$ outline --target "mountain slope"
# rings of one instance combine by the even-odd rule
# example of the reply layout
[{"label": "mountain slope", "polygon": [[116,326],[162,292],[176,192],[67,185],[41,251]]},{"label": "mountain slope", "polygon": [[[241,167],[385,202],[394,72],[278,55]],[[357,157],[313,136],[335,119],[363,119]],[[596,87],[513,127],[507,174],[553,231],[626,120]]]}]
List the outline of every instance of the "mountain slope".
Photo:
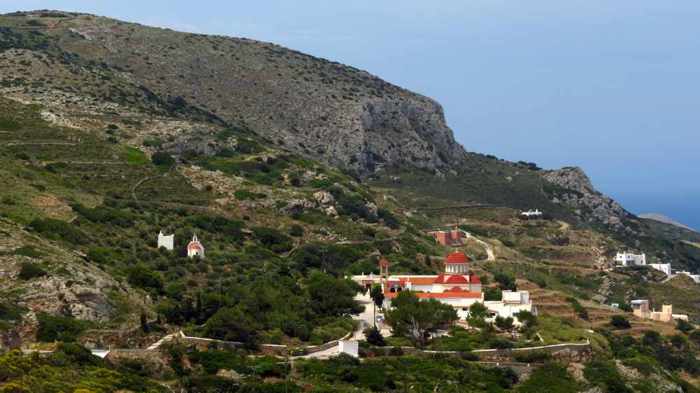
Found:
[{"label": "mountain slope", "polygon": [[429,169],[442,168],[464,156],[464,151],[454,140],[451,130],[446,126],[441,107],[432,100],[387,83],[365,72],[270,44],[251,40],[189,34],[132,24],[95,16],[76,14],[57,14],[25,13],[3,18],[2,24],[18,27],[21,34],[29,32],[41,34],[45,45],[70,54],[90,63],[120,71],[117,77],[175,103],[196,103],[197,107],[232,124],[244,124],[270,140],[293,151],[362,173],[370,173],[388,162],[394,163],[403,162]]}]

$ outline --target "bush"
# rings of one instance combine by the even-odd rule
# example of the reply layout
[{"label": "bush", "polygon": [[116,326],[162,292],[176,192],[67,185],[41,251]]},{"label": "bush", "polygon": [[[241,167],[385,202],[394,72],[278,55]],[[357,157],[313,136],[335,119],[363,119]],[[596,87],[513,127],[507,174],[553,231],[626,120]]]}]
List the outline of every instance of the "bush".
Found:
[{"label": "bush", "polygon": [[545,391],[549,393],[574,393],[579,391],[577,382],[574,379],[567,371],[565,367],[555,363],[549,363],[544,366],[539,368],[533,372],[530,378],[518,387],[517,392],[522,393],[539,393]]},{"label": "bush", "polygon": [[382,347],[386,345],[384,338],[379,330],[375,325],[371,327],[366,329],[364,332],[367,342],[372,345]]},{"label": "bush", "polygon": [[36,336],[38,341],[45,342],[52,342],[57,341],[68,342],[72,342],[76,341],[78,337],[89,325],[87,322],[78,320],[71,317],[59,316],[54,316],[44,313],[39,313],[37,317],[39,324]]},{"label": "bush", "polygon": [[163,283],[162,279],[158,273],[153,271],[147,267],[142,265],[138,265],[128,270],[127,277],[127,281],[133,286],[148,290],[154,290],[161,293],[163,289]]},{"label": "bush", "polygon": [[252,228],[256,239],[265,246],[274,252],[284,252],[289,251],[292,247],[292,243],[290,238],[276,229],[261,227]]},{"label": "bush", "polygon": [[495,281],[499,283],[501,289],[504,290],[516,290],[515,280],[513,276],[508,275],[504,273],[499,272],[494,275],[494,277]]},{"label": "bush", "polygon": [[676,329],[686,334],[690,332],[695,328],[692,324],[685,320],[679,319],[677,322]]},{"label": "bush", "polygon": [[304,234],[304,229],[301,225],[295,224],[290,227],[289,231],[289,235],[295,237],[302,237]]},{"label": "bush", "polygon": [[62,240],[74,244],[86,244],[88,240],[84,233],[79,230],[71,224],[63,221],[48,218],[46,219],[35,219],[29,224],[29,228],[47,238],[53,240]]},{"label": "bush", "polygon": [[244,200],[250,200],[263,199],[267,197],[267,195],[262,193],[256,193],[241,189],[242,190],[237,190],[234,192],[234,196],[239,200],[243,201]]},{"label": "bush", "polygon": [[584,371],[585,378],[591,383],[602,388],[609,393],[633,393],[625,384],[624,380],[618,371],[615,362],[610,361],[595,360],[586,364]]},{"label": "bush", "polygon": [[153,154],[151,159],[153,164],[160,167],[172,167],[176,162],[174,158],[169,154],[165,152],[160,151]]},{"label": "bush", "polygon": [[611,325],[616,328],[619,329],[628,329],[632,326],[631,325],[629,321],[625,316],[619,315],[613,315],[611,319]]},{"label": "bush", "polygon": [[47,275],[47,272],[39,265],[35,263],[24,262],[21,265],[20,271],[18,277],[23,280],[29,280]]}]

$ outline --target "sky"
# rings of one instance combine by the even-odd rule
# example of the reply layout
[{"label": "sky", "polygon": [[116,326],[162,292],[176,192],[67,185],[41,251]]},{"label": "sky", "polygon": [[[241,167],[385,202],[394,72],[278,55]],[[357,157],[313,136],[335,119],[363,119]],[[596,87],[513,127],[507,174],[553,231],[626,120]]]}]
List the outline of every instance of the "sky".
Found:
[{"label": "sky", "polygon": [[0,12],[33,9],[57,9],[87,12],[135,22],[186,31],[244,37],[273,42],[317,56],[345,63],[368,71],[388,81],[433,98],[443,105],[449,125],[466,150],[491,154],[510,160],[534,162],[546,169],[579,165],[589,174],[595,186],[634,213],[658,212],[700,229],[700,110],[695,109],[700,99],[700,2],[696,0],[661,1],[657,0],[356,0],[343,2],[327,0],[185,1],[176,0],[120,1],[84,0],[0,0]]}]

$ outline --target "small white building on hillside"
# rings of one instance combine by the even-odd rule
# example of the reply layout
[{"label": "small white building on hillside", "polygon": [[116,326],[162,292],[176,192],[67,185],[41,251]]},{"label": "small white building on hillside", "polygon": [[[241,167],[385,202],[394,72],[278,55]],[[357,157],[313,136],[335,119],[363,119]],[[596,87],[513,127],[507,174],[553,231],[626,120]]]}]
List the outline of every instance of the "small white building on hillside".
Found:
[{"label": "small white building on hillside", "polygon": [[537,209],[533,210],[530,210],[522,212],[521,211],[521,216],[527,218],[541,218],[543,215],[543,213]]},{"label": "small white building on hillside", "polygon": [[621,252],[623,253],[618,253],[614,259],[617,265],[626,267],[637,266],[646,266],[646,254],[634,254],[626,252]]},{"label": "small white building on hillside", "polygon": [[174,234],[170,235],[164,235],[162,231],[160,231],[158,235],[157,243],[157,247],[160,248],[162,247],[170,251],[174,250]]},{"label": "small white building on hillside", "polygon": [[660,271],[664,273],[668,276],[671,276],[672,274],[671,264],[650,264],[649,266],[654,269]]}]

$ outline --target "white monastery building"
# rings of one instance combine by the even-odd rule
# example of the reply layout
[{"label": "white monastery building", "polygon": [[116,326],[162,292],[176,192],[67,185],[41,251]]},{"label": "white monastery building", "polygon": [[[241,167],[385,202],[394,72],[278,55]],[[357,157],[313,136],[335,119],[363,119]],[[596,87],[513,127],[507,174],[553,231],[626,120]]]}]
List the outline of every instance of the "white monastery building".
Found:
[{"label": "white monastery building", "polygon": [[160,231],[158,235],[157,244],[157,248],[161,248],[162,247],[170,251],[174,250],[174,234],[170,235],[164,235],[162,231]]},{"label": "white monastery building", "polygon": [[205,256],[205,249],[201,242],[200,242],[195,234],[192,239],[187,246],[187,254],[189,258],[199,257],[203,259]]},{"label": "white monastery building", "polygon": [[626,252],[618,253],[614,259],[617,265],[626,267],[635,266],[646,266],[646,256],[644,253],[639,255]]},{"label": "white monastery building", "polygon": [[460,319],[465,320],[469,315],[469,307],[478,302],[484,304],[492,316],[511,317],[521,311],[535,312],[528,291],[503,291],[503,298],[499,301],[485,301],[481,282],[478,276],[470,272],[469,265],[470,259],[462,252],[452,252],[445,259],[444,273],[436,275],[388,275],[389,262],[383,258],[379,261],[380,269],[380,275],[366,275],[354,276],[353,280],[364,286],[369,286],[380,283],[384,289],[385,301],[384,308],[390,308],[392,299],[396,298],[401,291],[412,291],[420,299],[436,299],[455,308]]}]

